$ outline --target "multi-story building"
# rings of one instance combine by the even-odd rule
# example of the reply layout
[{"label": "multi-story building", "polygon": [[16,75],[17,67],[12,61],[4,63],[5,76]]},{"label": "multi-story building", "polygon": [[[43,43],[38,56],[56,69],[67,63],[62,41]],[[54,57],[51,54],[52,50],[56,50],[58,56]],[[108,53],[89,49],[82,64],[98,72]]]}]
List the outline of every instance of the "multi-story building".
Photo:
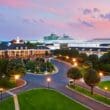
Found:
[{"label": "multi-story building", "polygon": [[11,58],[9,59],[18,58],[22,58],[24,59],[31,58],[41,57],[45,56],[46,52],[50,53],[50,52],[49,48],[48,48],[44,46],[39,46],[31,47],[24,43],[23,40],[19,40],[19,38],[16,39],[18,40],[12,40],[15,42],[10,42],[12,43],[8,45],[0,44],[0,58]]}]

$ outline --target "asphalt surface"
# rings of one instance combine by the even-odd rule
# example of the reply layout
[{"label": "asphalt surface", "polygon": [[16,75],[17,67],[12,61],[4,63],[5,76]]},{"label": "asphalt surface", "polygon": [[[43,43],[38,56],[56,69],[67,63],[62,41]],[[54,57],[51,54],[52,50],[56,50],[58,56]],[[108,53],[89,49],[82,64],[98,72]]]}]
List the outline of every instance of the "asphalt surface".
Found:
[{"label": "asphalt surface", "polygon": [[[67,72],[70,67],[70,66],[62,62],[54,60],[52,60],[52,63],[55,64],[59,71],[58,72],[58,73],[51,75],[44,75],[46,76],[41,75],[37,75],[29,73],[28,75],[27,73],[23,79],[27,81],[27,85],[18,89],[13,90],[12,92],[17,94],[31,89],[36,88],[43,88],[41,87],[47,88],[48,86],[47,80],[46,82],[47,77],[50,77],[51,78],[51,82],[49,83],[49,87],[54,89],[60,92],[61,92],[66,95],[72,99],[77,101],[93,109],[94,110],[110,110],[110,107],[108,107],[104,105],[89,98],[78,93],[74,91],[72,91],[65,87],[68,83],[68,79],[66,75]],[[10,96],[6,93],[4,93],[3,96],[4,100],[7,96]]]}]

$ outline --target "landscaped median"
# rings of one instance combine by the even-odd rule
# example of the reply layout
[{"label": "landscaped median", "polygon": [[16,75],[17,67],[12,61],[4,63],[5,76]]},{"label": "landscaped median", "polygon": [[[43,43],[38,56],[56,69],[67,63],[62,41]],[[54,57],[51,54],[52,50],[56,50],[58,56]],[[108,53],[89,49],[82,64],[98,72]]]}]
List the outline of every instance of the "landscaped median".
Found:
[{"label": "landscaped median", "polygon": [[92,96],[89,90],[85,88],[78,86],[75,87],[75,88],[72,86],[67,86],[67,88],[80,93],[81,94],[93,99],[99,102],[107,105],[110,106],[110,98],[108,98],[105,96],[104,96],[94,93]]},{"label": "landscaped median", "polygon": [[[20,108],[20,110],[88,110],[88,109],[76,102],[70,99],[58,92],[54,90],[46,89],[35,89],[25,92],[22,93],[18,95],[19,102]],[[13,105],[13,103],[12,98],[8,98],[10,99],[5,100],[1,103],[0,104],[1,110],[14,110]]]}]

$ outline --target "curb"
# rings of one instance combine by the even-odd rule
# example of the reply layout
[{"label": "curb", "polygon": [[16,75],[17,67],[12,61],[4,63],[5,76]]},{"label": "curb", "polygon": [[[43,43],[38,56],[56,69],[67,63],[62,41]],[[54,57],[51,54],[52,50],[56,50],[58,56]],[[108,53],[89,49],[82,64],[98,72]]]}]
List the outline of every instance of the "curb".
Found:
[{"label": "curb", "polygon": [[71,100],[76,102],[77,103],[90,110],[94,110],[92,108],[84,104],[83,104],[76,100],[70,97],[62,92],[55,90],[56,91],[63,95]]},{"label": "curb", "polygon": [[25,83],[20,86],[7,90],[4,92],[10,91],[21,88],[22,87],[24,87],[27,83],[27,81],[22,79],[24,82]]},{"label": "curb", "polygon": [[95,101],[96,102],[104,105],[108,107],[110,107],[110,105],[104,103],[100,101],[96,100],[95,99],[85,95],[85,94],[82,93],[78,91],[74,90],[71,88],[67,86],[65,87],[72,91],[76,92],[90,99]]},{"label": "curb", "polygon": [[92,108],[88,106],[83,104],[72,98],[62,92],[60,92],[60,91],[53,88],[49,88],[49,89],[46,87],[42,88],[34,88],[24,92],[28,92],[32,90],[36,90],[43,89],[52,90],[61,94],[67,98],[77,103],[78,104],[79,104],[86,108],[90,110],[94,110]]},{"label": "curb", "polygon": [[55,65],[54,68],[55,66],[55,71],[49,74],[42,74],[30,73],[26,73],[29,74],[40,76],[44,76],[57,74],[59,71],[57,67]]}]

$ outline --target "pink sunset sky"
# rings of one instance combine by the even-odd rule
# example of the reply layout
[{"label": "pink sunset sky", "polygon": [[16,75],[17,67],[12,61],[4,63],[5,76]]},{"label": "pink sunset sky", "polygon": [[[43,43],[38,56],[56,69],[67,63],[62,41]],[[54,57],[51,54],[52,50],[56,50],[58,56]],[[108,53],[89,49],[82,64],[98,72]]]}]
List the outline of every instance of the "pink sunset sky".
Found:
[{"label": "pink sunset sky", "polygon": [[83,39],[104,38],[110,38],[110,0],[0,0],[0,40],[9,40],[14,38],[19,35],[22,39],[27,39],[34,40],[42,38],[45,36],[52,34],[50,33],[55,33],[59,35],[61,35],[65,34],[71,36],[75,39]]}]

